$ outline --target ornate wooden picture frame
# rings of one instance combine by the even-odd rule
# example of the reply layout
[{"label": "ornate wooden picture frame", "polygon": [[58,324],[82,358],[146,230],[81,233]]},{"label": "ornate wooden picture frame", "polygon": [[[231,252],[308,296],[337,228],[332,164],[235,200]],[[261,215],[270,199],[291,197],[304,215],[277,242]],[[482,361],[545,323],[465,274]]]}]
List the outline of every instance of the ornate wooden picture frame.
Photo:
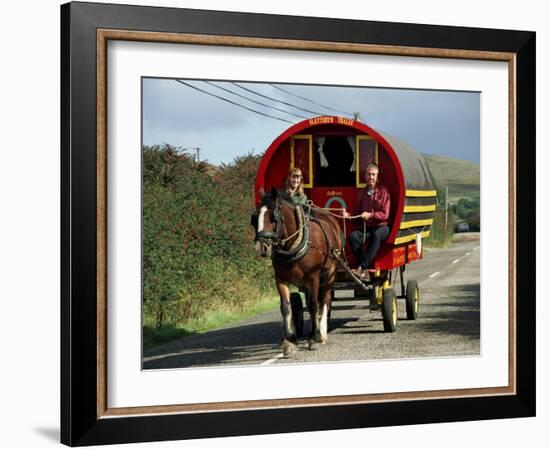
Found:
[{"label": "ornate wooden picture frame", "polygon": [[[376,22],[87,3],[71,3],[61,6],[62,97],[61,220],[61,356],[61,441],[70,446],[339,429],[362,427],[535,416],[535,234],[532,230],[535,217],[535,36],[533,32]],[[107,343],[107,184],[107,44],[112,41],[131,41],[347,53],[497,61],[507,62],[509,70],[509,219],[508,228],[509,264],[508,281],[509,299],[508,386],[442,391],[403,392],[347,396],[331,396],[140,407],[108,408]]]}]

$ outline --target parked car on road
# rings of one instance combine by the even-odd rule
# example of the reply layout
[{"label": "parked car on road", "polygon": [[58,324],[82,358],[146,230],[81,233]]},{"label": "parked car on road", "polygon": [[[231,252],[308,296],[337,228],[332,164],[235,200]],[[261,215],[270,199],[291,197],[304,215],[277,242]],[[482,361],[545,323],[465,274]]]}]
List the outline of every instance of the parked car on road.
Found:
[{"label": "parked car on road", "polygon": [[456,227],[456,232],[469,232],[469,225],[466,223],[458,223]]}]

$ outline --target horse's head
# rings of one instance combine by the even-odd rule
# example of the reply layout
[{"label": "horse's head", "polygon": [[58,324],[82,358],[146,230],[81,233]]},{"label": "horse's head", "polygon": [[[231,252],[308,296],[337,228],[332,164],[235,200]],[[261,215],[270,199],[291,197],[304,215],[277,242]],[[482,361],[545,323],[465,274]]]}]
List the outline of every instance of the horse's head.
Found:
[{"label": "horse's head", "polygon": [[283,229],[283,216],[281,212],[281,205],[278,199],[277,189],[273,189],[269,195],[262,191],[260,191],[261,200],[259,205],[255,214],[251,216],[251,225],[256,229],[255,246],[257,255],[263,257],[270,257],[271,255],[273,246],[277,244],[281,236]]}]

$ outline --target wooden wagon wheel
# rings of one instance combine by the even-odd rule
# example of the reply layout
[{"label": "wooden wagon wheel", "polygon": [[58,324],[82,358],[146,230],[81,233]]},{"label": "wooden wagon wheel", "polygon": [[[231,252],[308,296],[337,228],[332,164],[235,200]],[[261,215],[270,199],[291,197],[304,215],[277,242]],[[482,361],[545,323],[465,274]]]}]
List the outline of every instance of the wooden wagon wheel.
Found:
[{"label": "wooden wagon wheel", "polygon": [[419,303],[419,291],[418,284],[416,280],[411,280],[407,282],[406,293],[405,300],[406,298],[406,312],[408,320],[416,320],[418,315]]},{"label": "wooden wagon wheel", "polygon": [[395,332],[397,328],[397,298],[395,292],[393,288],[387,288],[383,290],[383,295],[382,310],[384,330],[386,332]]}]

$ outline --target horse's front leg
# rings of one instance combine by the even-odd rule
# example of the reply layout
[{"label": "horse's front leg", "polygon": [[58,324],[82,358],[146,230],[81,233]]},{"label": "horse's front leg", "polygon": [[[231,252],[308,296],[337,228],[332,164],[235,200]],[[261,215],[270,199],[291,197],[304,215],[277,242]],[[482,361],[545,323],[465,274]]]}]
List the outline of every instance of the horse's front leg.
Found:
[{"label": "horse's front leg", "polygon": [[287,284],[276,279],[276,284],[280,299],[280,307],[283,325],[283,338],[282,347],[284,356],[288,356],[295,352],[297,347],[297,339],[295,326],[293,321],[290,300],[290,292],[288,284]]},{"label": "horse's front leg", "polygon": [[334,282],[336,279],[336,268],[330,273],[329,273],[323,287],[320,290],[320,335],[322,343],[328,343],[328,329],[329,317],[331,308],[332,296],[332,289]]},{"label": "horse's front leg", "polygon": [[310,350],[316,349],[316,344],[322,341],[321,337],[320,328],[320,321],[319,298],[319,288],[320,280],[318,276],[312,280],[310,291],[309,310],[311,322],[311,329],[308,341],[308,346]]},{"label": "horse's front leg", "polygon": [[323,344],[328,343],[328,318],[331,305],[332,296],[331,295],[331,287],[325,287],[320,295],[321,300],[320,303],[320,323],[319,327],[320,331],[320,339]]}]

